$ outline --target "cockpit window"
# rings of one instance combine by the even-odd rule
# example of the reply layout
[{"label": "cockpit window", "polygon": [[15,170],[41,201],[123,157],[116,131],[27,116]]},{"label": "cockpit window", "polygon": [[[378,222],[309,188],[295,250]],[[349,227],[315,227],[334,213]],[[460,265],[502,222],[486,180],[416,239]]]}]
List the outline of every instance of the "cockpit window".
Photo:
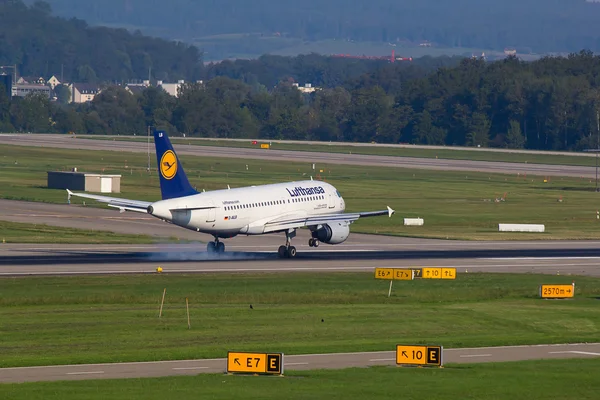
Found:
[{"label": "cockpit window", "polygon": [[342,197],[339,191],[336,190],[336,193],[339,198],[341,198]]}]

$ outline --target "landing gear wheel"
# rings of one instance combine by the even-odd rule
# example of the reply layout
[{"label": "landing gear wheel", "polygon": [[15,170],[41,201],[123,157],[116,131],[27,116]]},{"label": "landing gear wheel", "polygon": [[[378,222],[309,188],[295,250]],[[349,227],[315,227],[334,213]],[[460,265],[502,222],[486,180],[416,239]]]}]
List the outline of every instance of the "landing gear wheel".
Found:
[{"label": "landing gear wheel", "polygon": [[313,247],[314,245],[314,239],[312,238],[310,238],[308,242],[309,247]]},{"label": "landing gear wheel", "polygon": [[286,258],[287,256],[287,250],[286,246],[283,246],[283,245],[278,248],[278,254],[279,258]]},{"label": "landing gear wheel", "polygon": [[216,249],[217,253],[224,253],[225,251],[225,247],[224,243],[220,242],[219,242],[217,243],[216,244]]},{"label": "landing gear wheel", "polygon": [[297,253],[296,248],[294,246],[290,246],[287,250],[287,257],[290,258],[295,258]]},{"label": "landing gear wheel", "polygon": [[318,248],[320,243],[319,240],[315,239],[314,239],[313,242],[313,247],[317,248],[317,246]]},{"label": "landing gear wheel", "polygon": [[213,253],[217,252],[217,248],[215,242],[211,242],[207,243],[207,250],[209,253]]}]

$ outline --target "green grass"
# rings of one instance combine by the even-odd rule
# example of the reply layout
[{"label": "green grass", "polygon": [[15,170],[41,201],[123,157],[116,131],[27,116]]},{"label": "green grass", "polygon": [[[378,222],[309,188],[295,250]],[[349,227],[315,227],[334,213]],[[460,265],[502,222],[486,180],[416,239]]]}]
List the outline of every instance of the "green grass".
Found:
[{"label": "green grass", "polygon": [[101,231],[77,229],[51,226],[42,224],[31,224],[0,221],[0,240],[4,243],[68,243],[91,244],[118,244],[122,243],[133,244],[144,244],[156,242],[156,238],[153,238],[147,235],[130,235],[118,234],[106,231]]},{"label": "green grass", "polygon": [[0,385],[4,400],[20,399],[68,400],[73,399],[130,399],[159,400],[175,398],[182,400],[189,399],[345,399],[391,399],[396,398],[421,400],[426,399],[452,400],[459,399],[500,399],[523,400],[537,399],[554,400],[596,400],[600,389],[600,359],[572,359],[568,360],[549,360],[488,364],[469,364],[438,369],[415,369],[387,367],[358,368],[338,370],[295,371],[286,373],[286,377],[264,377],[232,376],[217,374],[201,374],[194,376],[136,379],[50,382]]},{"label": "green grass", "polygon": [[[514,153],[502,151],[442,149],[430,149],[419,147],[415,148],[405,147],[384,147],[355,144],[356,145],[345,145],[337,143],[329,144],[312,144],[290,143],[277,141],[263,140],[258,143],[271,143],[271,149],[281,150],[319,152],[404,157],[429,158],[501,162],[561,165],[586,166],[592,167],[596,165],[595,157],[588,155],[565,155],[547,154],[543,152],[523,153]],[[171,138],[173,144],[182,144],[202,146],[245,148],[259,148],[259,145],[252,145],[251,140],[243,141],[219,140],[196,138],[189,139]],[[146,143],[148,139],[130,137],[96,136],[89,135],[85,136],[77,136],[80,138],[96,140],[108,140],[142,142]]]},{"label": "green grass", "polygon": [[[417,237],[488,240],[529,239],[600,239],[600,231],[596,213],[599,196],[594,191],[594,180],[562,177],[548,177],[549,181],[544,183],[544,178],[470,172],[452,172],[319,164],[316,172],[312,170],[311,163],[274,163],[270,161],[214,158],[183,156],[182,161],[191,182],[199,190],[225,189],[229,184],[232,188],[244,186],[307,179],[312,175],[335,185],[346,199],[347,211],[382,210],[387,204],[398,211],[393,218],[365,218],[354,223],[351,231]],[[151,201],[160,199],[159,183],[155,171],[146,172],[147,156],[143,154],[2,146],[0,150],[0,198],[65,203],[66,191],[46,189],[46,170],[69,170],[76,165],[80,171],[122,174],[122,193],[115,196]],[[498,223],[542,223],[546,225],[546,233],[540,234],[497,233]],[[402,217],[424,217],[424,227],[405,227]],[[494,202],[505,195],[506,202]]]},{"label": "green grass", "polygon": [[[414,344],[438,344],[447,347],[460,347],[597,341],[600,327],[600,279],[587,277],[492,274],[462,274],[454,281],[421,280],[396,283],[391,299],[387,297],[388,282],[375,280],[372,273],[335,273],[152,275],[5,278],[1,280],[0,313],[0,367],[103,362],[141,361],[224,357],[228,350],[283,352],[287,354],[390,350],[399,342]],[[536,298],[540,283],[570,283],[573,278],[576,282],[576,298],[565,301],[549,301]],[[157,318],[160,301],[164,287],[167,292],[162,318]],[[185,297],[190,302],[191,330],[187,329]]]}]

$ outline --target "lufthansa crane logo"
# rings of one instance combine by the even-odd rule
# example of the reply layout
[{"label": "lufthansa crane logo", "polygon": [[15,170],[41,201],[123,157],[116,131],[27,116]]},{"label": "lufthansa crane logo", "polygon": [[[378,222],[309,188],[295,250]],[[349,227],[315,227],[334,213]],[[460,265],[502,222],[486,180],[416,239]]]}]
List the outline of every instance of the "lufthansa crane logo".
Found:
[{"label": "lufthansa crane logo", "polygon": [[177,159],[173,151],[167,150],[162,156],[160,162],[160,170],[161,174],[165,179],[170,180],[176,175],[177,171]]}]

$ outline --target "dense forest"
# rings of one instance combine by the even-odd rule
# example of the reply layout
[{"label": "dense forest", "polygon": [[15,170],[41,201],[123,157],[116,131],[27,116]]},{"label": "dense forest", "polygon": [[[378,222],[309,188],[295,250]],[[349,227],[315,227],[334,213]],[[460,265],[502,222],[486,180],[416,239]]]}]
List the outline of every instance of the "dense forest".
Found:
[{"label": "dense forest", "polygon": [[179,79],[194,79],[200,76],[202,69],[202,60],[200,51],[195,47],[182,43],[147,37],[138,33],[131,33],[124,29],[113,29],[102,27],[88,27],[85,21],[74,19],[67,20],[51,16],[51,10],[48,3],[38,1],[29,7],[20,0],[0,0],[0,65],[17,65],[20,76],[38,75],[47,79],[54,74],[68,81],[88,82],[101,81],[123,81],[146,78],[150,71],[154,77],[167,81],[173,81]]},{"label": "dense forest", "polygon": [[600,52],[600,31],[596,22],[600,20],[600,6],[598,2],[582,0],[388,0],[301,0],[114,0],[92,1],[70,0],[48,0],[59,15],[82,18],[94,24],[139,28],[147,34],[192,42],[197,38],[225,34],[279,34],[311,41],[332,38],[360,41],[391,41],[402,40],[415,41],[428,40],[443,46],[453,46],[503,50],[508,45],[536,52],[573,52],[585,48]]},{"label": "dense forest", "polygon": [[[480,59],[464,59],[457,66],[440,68],[429,72],[420,67],[396,63],[383,64],[371,71],[309,94],[301,93],[289,79],[281,79],[274,88],[242,80],[250,75],[248,63],[232,68],[241,80],[220,75],[203,83],[189,83],[182,87],[177,98],[158,88],[152,87],[135,96],[118,86],[109,86],[89,104],[63,105],[39,96],[10,99],[0,89],[0,131],[70,132],[100,134],[145,134],[148,124],[179,135],[233,138],[300,139],[394,143],[436,144],[541,149],[574,150],[597,147],[597,113],[600,108],[600,58],[587,50],[567,57],[549,57],[529,64],[513,58],[490,63]],[[322,74],[317,65],[305,64],[308,72]]]}]

